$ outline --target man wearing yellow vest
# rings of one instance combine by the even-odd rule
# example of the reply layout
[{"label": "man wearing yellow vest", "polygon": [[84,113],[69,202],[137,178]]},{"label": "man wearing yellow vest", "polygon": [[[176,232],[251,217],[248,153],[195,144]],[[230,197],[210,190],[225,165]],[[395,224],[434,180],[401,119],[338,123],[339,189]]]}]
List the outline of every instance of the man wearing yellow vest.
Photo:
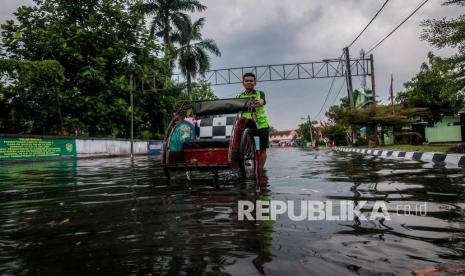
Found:
[{"label": "man wearing yellow vest", "polygon": [[[256,135],[259,136],[260,144],[259,158],[260,162],[259,167],[263,171],[267,156],[266,150],[269,146],[269,124],[264,107],[266,104],[265,94],[263,92],[255,90],[256,82],[256,76],[252,73],[246,73],[243,77],[243,84],[245,91],[240,94],[237,98],[251,98],[255,99],[256,117],[257,131]],[[245,112],[242,117],[252,118],[252,114]]]}]

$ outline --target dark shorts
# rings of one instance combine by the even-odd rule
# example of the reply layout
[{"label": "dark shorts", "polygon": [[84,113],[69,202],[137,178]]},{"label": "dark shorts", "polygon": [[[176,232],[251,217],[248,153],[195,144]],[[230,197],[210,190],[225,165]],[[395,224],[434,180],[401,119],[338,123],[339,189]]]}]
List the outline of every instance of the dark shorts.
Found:
[{"label": "dark shorts", "polygon": [[257,130],[257,134],[255,135],[259,136],[260,142],[260,149],[264,149],[269,148],[269,128],[262,128]]}]

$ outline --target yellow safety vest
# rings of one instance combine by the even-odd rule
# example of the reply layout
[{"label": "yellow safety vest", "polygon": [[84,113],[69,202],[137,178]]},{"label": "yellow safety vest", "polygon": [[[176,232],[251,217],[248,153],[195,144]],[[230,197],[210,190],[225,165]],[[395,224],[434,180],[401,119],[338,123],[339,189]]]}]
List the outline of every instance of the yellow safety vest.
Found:
[{"label": "yellow safety vest", "polygon": [[[267,116],[265,110],[264,106],[259,106],[261,107],[256,108],[256,122],[259,130],[260,129],[269,127],[269,124]],[[249,94],[245,92],[236,97],[239,98],[255,98],[256,100],[260,100],[261,96],[261,95],[260,91],[255,91]],[[243,111],[242,116],[246,118],[252,118],[252,114],[249,112],[244,112]]]}]

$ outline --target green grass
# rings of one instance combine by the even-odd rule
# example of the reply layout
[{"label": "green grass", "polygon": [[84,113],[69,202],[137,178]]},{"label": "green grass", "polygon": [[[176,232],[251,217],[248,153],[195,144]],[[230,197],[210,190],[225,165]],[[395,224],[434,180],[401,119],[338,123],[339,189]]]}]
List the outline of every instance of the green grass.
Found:
[{"label": "green grass", "polygon": [[448,149],[448,146],[440,145],[434,146],[436,145],[392,145],[388,146],[381,146],[377,147],[377,148],[397,150],[420,151],[435,152],[438,152],[447,153]]}]

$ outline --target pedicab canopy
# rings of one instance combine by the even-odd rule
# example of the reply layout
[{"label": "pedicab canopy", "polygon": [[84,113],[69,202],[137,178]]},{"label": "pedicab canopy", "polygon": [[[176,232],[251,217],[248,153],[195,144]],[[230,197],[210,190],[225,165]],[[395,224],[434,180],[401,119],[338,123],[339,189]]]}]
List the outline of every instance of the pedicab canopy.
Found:
[{"label": "pedicab canopy", "polygon": [[232,114],[246,111],[250,111],[251,107],[251,103],[254,99],[240,99],[233,98],[229,99],[223,99],[207,101],[198,101],[194,102],[193,113],[199,116],[213,115],[228,114]]}]

